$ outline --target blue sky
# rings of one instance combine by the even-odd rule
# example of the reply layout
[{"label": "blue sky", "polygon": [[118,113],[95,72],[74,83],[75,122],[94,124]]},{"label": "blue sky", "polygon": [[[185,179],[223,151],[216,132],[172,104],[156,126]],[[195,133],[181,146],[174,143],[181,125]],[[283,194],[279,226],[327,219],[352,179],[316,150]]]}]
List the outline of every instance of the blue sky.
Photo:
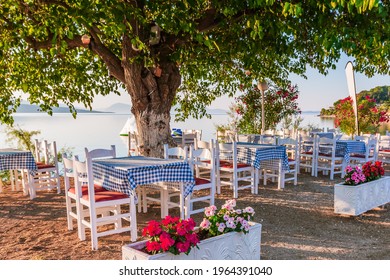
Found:
[{"label": "blue sky", "polygon": [[[337,100],[348,96],[348,89],[345,72],[345,66],[349,59],[344,55],[340,60],[335,70],[329,70],[329,74],[325,76],[321,74],[316,70],[309,68],[306,74],[308,79],[305,79],[296,75],[291,75],[290,78],[293,84],[297,84],[300,92],[298,101],[301,109],[304,111],[318,111],[322,108],[326,108],[332,105]],[[377,75],[373,77],[369,78],[364,75],[359,73],[355,73],[356,91],[368,90],[377,86],[390,86],[390,76]],[[95,109],[104,108],[118,102],[123,103],[130,104],[130,97],[125,93],[120,96],[113,95],[109,97],[96,96],[93,106]],[[214,108],[227,109],[229,105],[233,102],[233,99],[225,97],[216,99],[210,107]]]}]

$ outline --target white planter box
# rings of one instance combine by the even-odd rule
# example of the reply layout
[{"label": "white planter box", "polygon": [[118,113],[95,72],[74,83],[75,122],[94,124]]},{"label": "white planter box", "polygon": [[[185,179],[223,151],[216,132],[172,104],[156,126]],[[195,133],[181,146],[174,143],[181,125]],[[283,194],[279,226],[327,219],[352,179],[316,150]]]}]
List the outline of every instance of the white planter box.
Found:
[{"label": "white planter box", "polygon": [[184,254],[174,255],[168,252],[154,255],[150,255],[139,250],[145,246],[146,240],[126,245],[122,247],[122,259],[125,260],[208,260],[206,259],[215,260],[260,260],[261,228],[263,227],[258,223],[251,223],[251,227],[248,234],[232,232],[200,241],[198,244],[199,249],[194,247],[188,255]]},{"label": "white planter box", "polygon": [[340,214],[344,214],[356,216],[379,206],[386,204],[390,202],[390,177],[382,177],[382,178],[355,186],[339,184],[336,184],[334,188],[334,212]]}]

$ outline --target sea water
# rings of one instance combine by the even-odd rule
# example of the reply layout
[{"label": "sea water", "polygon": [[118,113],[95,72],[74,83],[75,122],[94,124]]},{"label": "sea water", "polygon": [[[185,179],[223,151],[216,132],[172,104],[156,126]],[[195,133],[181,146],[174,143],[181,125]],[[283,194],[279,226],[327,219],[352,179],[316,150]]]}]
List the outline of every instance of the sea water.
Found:
[{"label": "sea water", "polygon": [[[84,148],[92,149],[99,148],[109,148],[111,144],[116,146],[117,156],[123,156],[127,155],[127,137],[122,137],[119,135],[129,116],[125,114],[98,113],[100,114],[90,113],[78,114],[75,120],[70,114],[60,113],[50,116],[44,113],[19,113],[14,115],[15,125],[16,126],[28,131],[37,130],[41,132],[35,138],[51,141],[56,141],[58,151],[63,150],[67,150],[80,155],[84,154]],[[215,138],[217,125],[227,124],[229,120],[228,114],[214,114],[210,118],[194,119],[190,118],[184,122],[175,122],[172,115],[171,128],[191,129],[202,130],[202,139],[206,141]],[[318,117],[318,112],[302,112],[303,120],[300,127],[309,126],[323,128],[333,128],[333,120]],[[15,147],[15,142],[6,142],[5,125],[0,125],[0,147]]]}]

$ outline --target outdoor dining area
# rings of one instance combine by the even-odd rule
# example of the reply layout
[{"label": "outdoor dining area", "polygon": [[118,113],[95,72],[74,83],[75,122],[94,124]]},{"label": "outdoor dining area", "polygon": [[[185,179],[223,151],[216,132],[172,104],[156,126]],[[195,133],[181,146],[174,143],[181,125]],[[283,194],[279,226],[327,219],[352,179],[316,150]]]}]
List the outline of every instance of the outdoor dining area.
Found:
[{"label": "outdoor dining area", "polygon": [[[380,160],[385,164],[389,164],[390,144],[390,135],[364,135],[351,138],[333,131],[314,131],[290,133],[271,132],[247,135],[228,133],[216,137],[208,141],[202,140],[201,131],[182,131],[172,130],[172,134],[176,139],[177,146],[164,145],[164,158],[151,158],[139,155],[134,148],[135,142],[129,141],[128,156],[117,156],[115,146],[92,149],[85,147],[84,154],[70,157],[66,154],[62,154],[62,160],[58,163],[56,142],[35,141],[35,153],[13,149],[0,149],[0,170],[10,170],[12,191],[21,191],[34,202],[44,191],[49,190],[65,197],[66,204],[63,210],[66,214],[68,231],[77,232],[79,241],[91,240],[91,249],[99,250],[99,239],[104,236],[120,234],[126,232],[129,243],[142,239],[137,222],[139,215],[146,215],[158,207],[160,216],[155,219],[163,219],[175,210],[183,220],[193,217],[200,217],[208,207],[215,205],[216,198],[221,196],[238,201],[250,191],[251,195],[260,199],[262,195],[261,189],[270,188],[276,191],[283,191],[287,185],[299,186],[300,178],[310,176],[314,181],[319,176],[328,178],[330,182],[338,183],[344,177],[347,166],[360,166],[366,162]],[[61,179],[64,183],[64,189],[59,188]],[[0,183],[0,193],[4,189]],[[298,193],[300,188],[294,188]]]}]

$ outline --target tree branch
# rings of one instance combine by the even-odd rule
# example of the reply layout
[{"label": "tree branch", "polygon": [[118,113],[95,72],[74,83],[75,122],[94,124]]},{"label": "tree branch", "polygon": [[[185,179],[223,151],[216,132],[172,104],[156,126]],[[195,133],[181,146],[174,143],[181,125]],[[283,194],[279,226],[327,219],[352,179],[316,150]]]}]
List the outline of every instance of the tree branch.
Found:
[{"label": "tree branch", "polygon": [[125,84],[125,77],[123,68],[121,64],[121,60],[107,47],[102,43],[98,35],[99,29],[95,26],[89,30],[92,36],[93,40],[91,40],[90,46],[91,50],[99,56],[105,63],[111,75],[124,84]]}]

